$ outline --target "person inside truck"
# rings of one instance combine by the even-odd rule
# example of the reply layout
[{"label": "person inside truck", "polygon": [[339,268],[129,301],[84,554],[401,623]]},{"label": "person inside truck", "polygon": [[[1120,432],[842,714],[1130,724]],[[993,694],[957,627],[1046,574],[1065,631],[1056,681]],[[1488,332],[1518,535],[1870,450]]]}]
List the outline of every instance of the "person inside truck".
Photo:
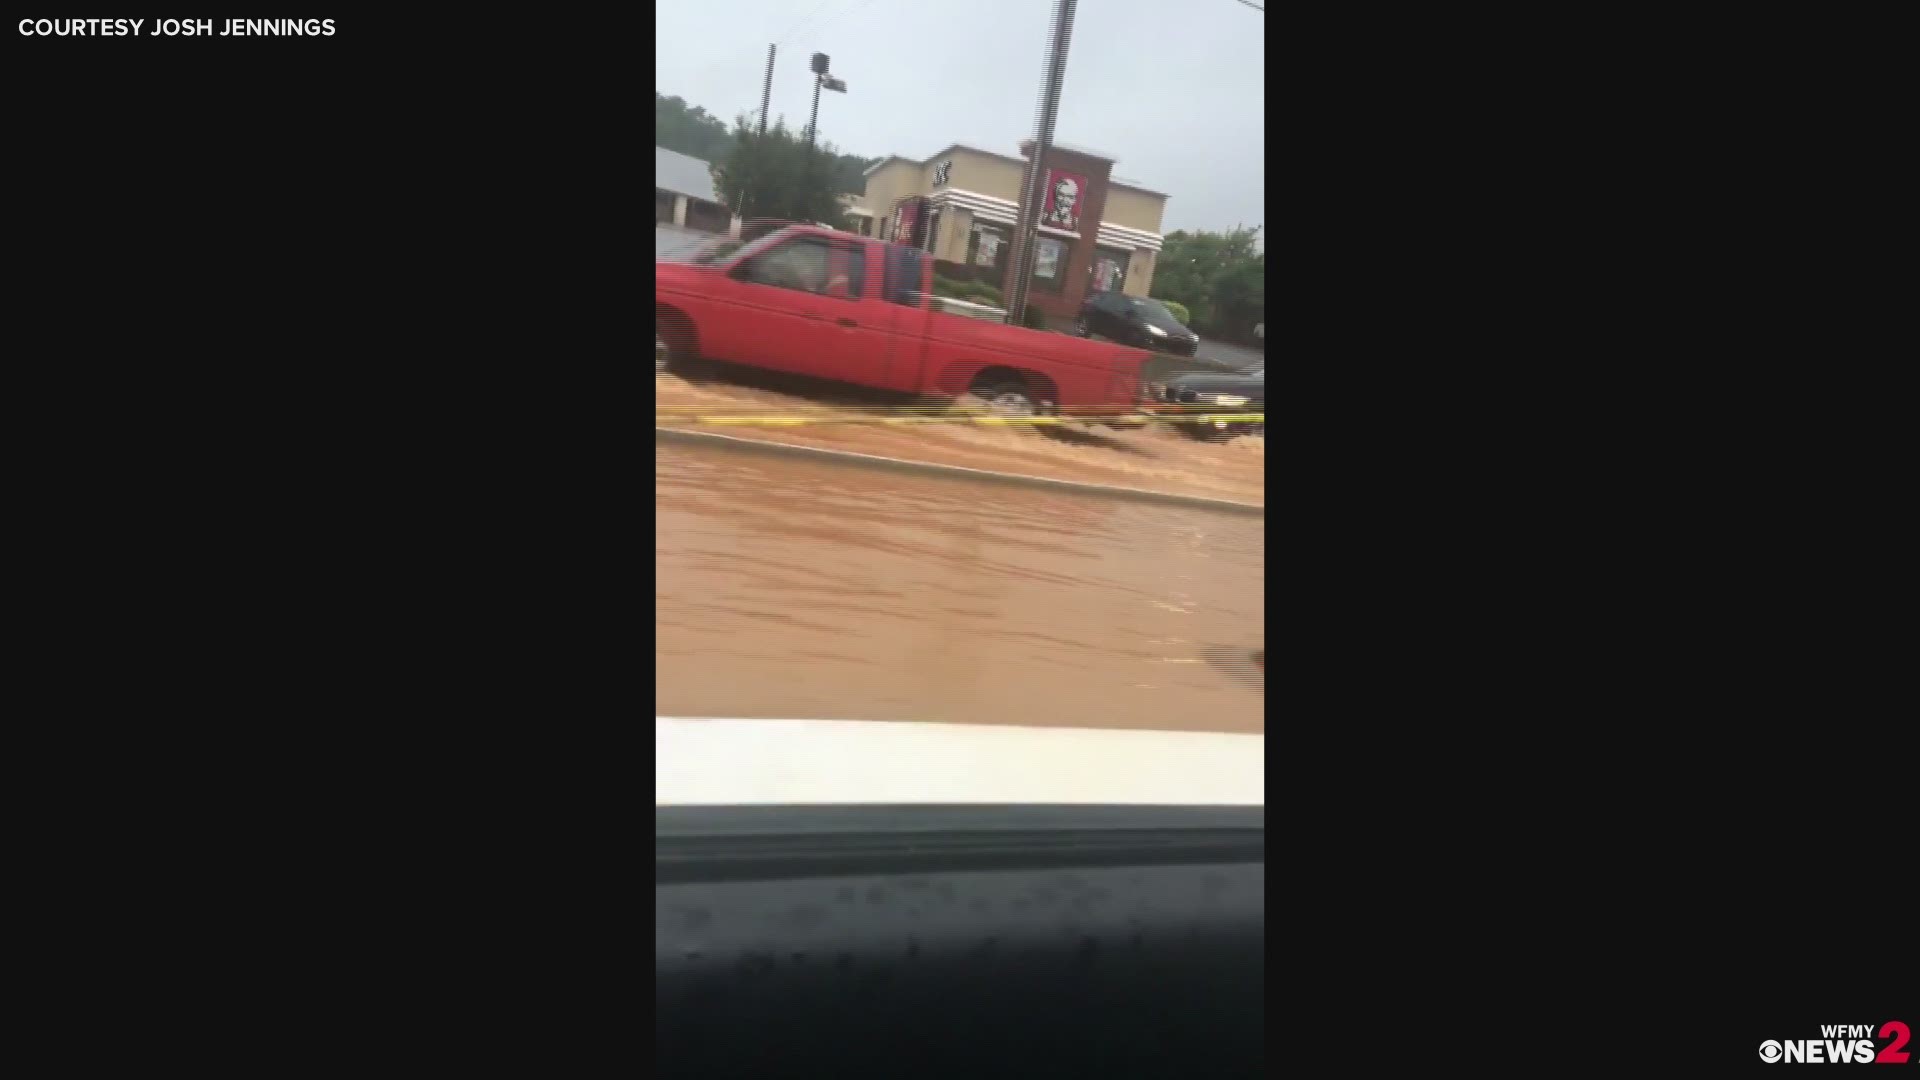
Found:
[{"label": "person inside truck", "polygon": [[766,283],[820,295],[828,295],[845,298],[849,293],[849,280],[843,267],[829,268],[829,250],[822,244],[801,242],[784,245],[768,255],[770,263],[764,277]]}]

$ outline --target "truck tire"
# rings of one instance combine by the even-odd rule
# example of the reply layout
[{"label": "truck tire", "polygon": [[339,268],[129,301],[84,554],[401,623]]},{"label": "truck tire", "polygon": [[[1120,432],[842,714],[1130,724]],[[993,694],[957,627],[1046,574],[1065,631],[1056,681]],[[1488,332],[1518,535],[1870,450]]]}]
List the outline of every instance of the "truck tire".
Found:
[{"label": "truck tire", "polygon": [[672,372],[684,377],[695,373],[696,359],[689,328],[673,323],[663,323],[656,321],[656,375]]},{"label": "truck tire", "polygon": [[1002,382],[975,391],[985,402],[988,409],[993,414],[1003,416],[1028,417],[1037,415],[1039,410],[1030,390],[1023,382]]}]

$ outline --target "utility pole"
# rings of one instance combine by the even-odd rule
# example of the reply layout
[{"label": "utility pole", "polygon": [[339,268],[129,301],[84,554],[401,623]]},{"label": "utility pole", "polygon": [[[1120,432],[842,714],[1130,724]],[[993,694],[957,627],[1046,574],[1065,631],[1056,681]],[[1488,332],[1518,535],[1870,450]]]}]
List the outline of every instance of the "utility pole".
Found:
[{"label": "utility pole", "polygon": [[1077,0],[1056,0],[1050,44],[1038,106],[1032,155],[1024,178],[1018,222],[1012,241],[1013,249],[1010,253],[1014,276],[1007,294],[1008,322],[1022,324],[1034,261],[1044,162],[1052,143],[1073,21]]},{"label": "utility pole", "polygon": [[[766,132],[770,105],[770,93],[777,43],[770,43],[759,118],[756,138],[763,138]],[[750,198],[744,191],[741,198],[742,205],[737,210],[744,226],[747,217],[748,205]]]},{"label": "utility pole", "polygon": [[766,70],[757,135],[764,136],[768,125],[768,116],[770,105],[770,94],[777,44],[770,44],[768,53]]}]

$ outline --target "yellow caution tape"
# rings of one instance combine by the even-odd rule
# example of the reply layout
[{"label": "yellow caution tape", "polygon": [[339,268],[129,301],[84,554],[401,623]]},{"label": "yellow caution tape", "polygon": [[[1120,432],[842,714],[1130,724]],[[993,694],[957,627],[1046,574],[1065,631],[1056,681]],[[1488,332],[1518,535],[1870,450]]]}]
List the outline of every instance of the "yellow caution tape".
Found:
[{"label": "yellow caution tape", "polygon": [[958,423],[990,426],[1051,425],[1078,423],[1111,423],[1127,426],[1148,423],[1208,424],[1215,423],[1265,423],[1265,414],[1215,414],[1172,416],[1135,416],[1104,418],[1046,416],[1021,417],[982,415],[854,416],[766,416],[680,415],[669,413],[656,413],[656,422],[724,426],[783,426],[889,424],[896,425]]}]

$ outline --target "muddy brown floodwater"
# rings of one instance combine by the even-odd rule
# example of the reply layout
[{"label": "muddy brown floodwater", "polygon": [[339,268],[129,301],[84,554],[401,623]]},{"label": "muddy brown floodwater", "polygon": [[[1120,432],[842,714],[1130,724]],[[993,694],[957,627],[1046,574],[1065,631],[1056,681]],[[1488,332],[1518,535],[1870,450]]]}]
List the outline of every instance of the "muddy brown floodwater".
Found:
[{"label": "muddy brown floodwater", "polygon": [[[800,427],[710,426],[733,436],[1007,472],[1259,504],[1265,503],[1265,439],[1241,438],[1226,444],[1201,442],[1163,425],[1133,431],[1077,427],[1027,431],[957,425],[899,427],[832,424]],[[720,379],[709,375],[693,382],[673,376],[656,378],[656,411],[671,425],[693,415],[853,417],[900,412],[897,401],[875,397],[861,399],[854,390],[804,383],[805,394],[796,393],[796,382],[776,374],[735,370]]]},{"label": "muddy brown floodwater", "polygon": [[657,715],[886,720],[1262,732],[1265,683],[1246,657],[1264,646],[1264,520],[1255,517],[729,450],[656,444],[656,711]]}]

